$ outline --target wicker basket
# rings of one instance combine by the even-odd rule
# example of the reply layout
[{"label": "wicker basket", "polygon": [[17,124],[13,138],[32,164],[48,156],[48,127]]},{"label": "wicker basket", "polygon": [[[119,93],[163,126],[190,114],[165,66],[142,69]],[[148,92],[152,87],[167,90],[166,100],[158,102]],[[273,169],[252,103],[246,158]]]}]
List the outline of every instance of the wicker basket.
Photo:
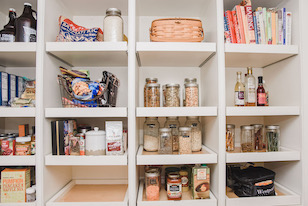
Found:
[{"label": "wicker basket", "polygon": [[204,39],[204,35],[201,21],[197,19],[174,18],[167,18],[163,19],[158,19],[153,21],[150,30],[150,40],[156,42],[200,42]]}]

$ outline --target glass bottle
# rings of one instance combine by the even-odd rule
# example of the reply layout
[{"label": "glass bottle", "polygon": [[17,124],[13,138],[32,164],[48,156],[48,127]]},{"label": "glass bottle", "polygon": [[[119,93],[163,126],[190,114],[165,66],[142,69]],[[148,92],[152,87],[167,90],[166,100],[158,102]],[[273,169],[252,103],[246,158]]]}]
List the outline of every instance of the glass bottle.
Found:
[{"label": "glass bottle", "polygon": [[160,126],[157,117],[147,117],[143,128],[143,138],[144,150],[153,152],[158,151],[159,143],[159,128]]},{"label": "glass bottle", "polygon": [[159,154],[172,154],[172,140],[171,129],[169,128],[160,128],[159,131],[159,151],[158,149]]},{"label": "glass bottle", "polygon": [[167,117],[164,127],[170,128],[171,129],[172,139],[173,151],[178,151],[179,139],[179,127],[180,125],[178,117]]},{"label": "glass bottle", "polygon": [[245,126],[241,126],[241,148],[242,152],[253,152],[255,147],[254,134],[254,128],[253,126],[243,125]]},{"label": "glass bottle", "polygon": [[186,120],[185,126],[187,127],[191,127],[191,131],[192,147],[192,151],[194,152],[201,151],[202,147],[202,139],[201,124],[199,121],[199,117],[197,116],[188,116]]},{"label": "glass bottle", "polygon": [[255,150],[260,151],[264,149],[266,149],[266,141],[264,135],[264,128],[262,124],[252,124],[251,126],[255,127],[254,128],[254,136],[255,146]]},{"label": "glass bottle", "polygon": [[226,151],[234,151],[235,147],[235,125],[231,124],[227,124],[226,127]]},{"label": "glass bottle", "polygon": [[180,107],[180,85],[178,84],[168,84],[165,86],[164,97],[164,107]]},{"label": "glass bottle", "polygon": [[144,97],[144,101],[145,105],[143,106],[148,107],[160,107],[160,84],[155,83],[151,83],[146,85],[146,93]]},{"label": "glass bottle", "polygon": [[115,8],[110,8],[106,10],[106,15],[104,19],[103,25],[104,33],[104,41],[107,42],[116,42],[123,41],[123,20],[121,16],[121,12],[119,9]]},{"label": "glass bottle", "polygon": [[277,125],[269,125],[267,126],[266,127],[267,148],[267,152],[272,152],[281,150],[280,149],[280,127]]},{"label": "glass bottle", "polygon": [[5,25],[3,30],[0,31],[0,42],[14,42],[15,40],[15,22],[16,14],[15,9],[11,8],[9,10],[9,20],[8,24]]},{"label": "glass bottle", "polygon": [[18,42],[36,42],[36,30],[37,22],[35,18],[34,18],[32,14],[37,12],[32,9],[32,5],[29,3],[24,3],[24,9],[22,15],[16,19],[15,24],[16,33],[15,34],[15,41]]},{"label": "glass bottle", "polygon": [[160,175],[158,171],[154,169],[151,169],[145,172],[145,181],[146,193],[146,197],[147,201],[154,201],[159,200],[159,195],[160,185],[159,181],[160,179]]},{"label": "glass bottle", "polygon": [[245,87],[243,83],[242,84],[242,80],[241,76],[242,72],[237,72],[237,82],[235,86],[235,90],[234,88],[235,93],[234,102],[235,106],[245,106]]},{"label": "glass bottle", "polygon": [[265,106],[269,106],[269,91],[266,84],[264,78],[263,80],[263,86],[265,90],[266,96],[266,102]]},{"label": "glass bottle", "polygon": [[266,94],[265,90],[263,86],[263,77],[261,76],[259,76],[258,79],[257,97],[257,106],[265,106],[266,104]]},{"label": "glass bottle", "polygon": [[191,127],[180,127],[179,130],[179,154],[192,154],[192,144],[191,131]]},{"label": "glass bottle", "polygon": [[247,76],[245,80],[246,83],[245,88],[245,105],[248,106],[256,106],[256,82],[255,78],[252,73],[252,67],[248,67],[247,70]]}]

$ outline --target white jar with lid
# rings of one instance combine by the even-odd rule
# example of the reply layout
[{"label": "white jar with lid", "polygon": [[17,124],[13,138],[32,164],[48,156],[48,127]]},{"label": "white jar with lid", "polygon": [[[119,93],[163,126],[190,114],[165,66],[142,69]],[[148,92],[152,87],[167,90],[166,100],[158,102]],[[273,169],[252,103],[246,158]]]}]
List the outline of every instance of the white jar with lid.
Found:
[{"label": "white jar with lid", "polygon": [[93,130],[86,132],[86,155],[91,155],[95,156],[102,155],[106,155],[106,132],[102,130],[98,130],[100,129],[98,127],[94,127],[94,130]]},{"label": "white jar with lid", "polygon": [[30,187],[26,189],[26,201],[29,202],[34,202],[36,199],[36,190],[34,188]]},{"label": "white jar with lid", "polygon": [[106,15],[104,19],[103,26],[104,32],[103,30],[104,37],[104,41],[109,42],[116,42],[123,41],[123,20],[121,17],[121,12],[119,9],[115,8],[110,8],[106,10]]}]

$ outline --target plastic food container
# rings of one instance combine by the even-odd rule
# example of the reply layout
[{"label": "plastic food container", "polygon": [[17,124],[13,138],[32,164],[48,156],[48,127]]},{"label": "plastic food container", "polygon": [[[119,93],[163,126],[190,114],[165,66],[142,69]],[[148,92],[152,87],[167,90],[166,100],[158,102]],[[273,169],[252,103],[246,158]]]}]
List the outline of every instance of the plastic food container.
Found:
[{"label": "plastic food container", "polygon": [[98,127],[94,127],[94,130],[86,132],[86,155],[91,155],[95,156],[104,155],[106,154],[106,132],[102,130],[101,129],[100,131]]}]

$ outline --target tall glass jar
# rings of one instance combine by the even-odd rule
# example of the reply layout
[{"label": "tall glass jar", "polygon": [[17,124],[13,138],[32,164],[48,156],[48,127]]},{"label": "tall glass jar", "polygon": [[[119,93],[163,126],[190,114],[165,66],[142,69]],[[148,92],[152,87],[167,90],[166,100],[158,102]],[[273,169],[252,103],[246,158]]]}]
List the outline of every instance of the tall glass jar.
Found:
[{"label": "tall glass jar", "polygon": [[160,128],[159,131],[159,151],[157,151],[161,154],[172,154],[172,140],[171,129],[169,128]]},{"label": "tall glass jar", "polygon": [[231,124],[227,124],[226,127],[226,151],[234,151],[235,147],[235,125]]},{"label": "tall glass jar", "polygon": [[241,126],[241,148],[242,152],[251,152],[255,151],[254,131],[254,127],[253,126],[243,125],[245,126]]},{"label": "tall glass jar", "polygon": [[146,89],[145,93],[146,93],[144,97],[145,99],[144,98],[145,107],[160,107],[160,84],[155,83],[151,83],[146,85]]},{"label": "tall glass jar", "polygon": [[144,105],[146,105],[146,97],[145,99],[146,95],[146,87],[148,84],[157,83],[158,81],[158,79],[156,78],[147,78],[145,79],[144,94]]},{"label": "tall glass jar", "polygon": [[164,99],[164,106],[167,107],[180,107],[180,85],[178,84],[168,84],[165,86]]},{"label": "tall glass jar", "polygon": [[144,150],[147,151],[153,152],[158,151],[159,143],[159,128],[160,126],[157,117],[147,117],[143,128],[143,138]]},{"label": "tall glass jar", "polygon": [[255,150],[259,151],[267,149],[266,148],[266,139],[264,135],[264,126],[261,124],[252,124],[254,125],[250,125],[254,127],[254,136],[255,146]]},{"label": "tall glass jar", "polygon": [[267,151],[270,152],[279,151],[280,149],[280,127],[277,125],[270,125],[266,126],[266,131],[267,147]]},{"label": "tall glass jar", "polygon": [[167,117],[166,121],[164,126],[171,129],[172,139],[173,151],[178,151],[179,139],[179,128],[180,124],[178,118],[179,117]]},{"label": "tall glass jar", "polygon": [[192,146],[191,127],[180,127],[179,130],[179,154],[192,154]]},{"label": "tall glass jar", "polygon": [[199,105],[199,91],[198,84],[196,83],[186,83],[185,86],[184,100],[185,104],[184,106],[189,107],[198,107]]},{"label": "tall glass jar", "polygon": [[123,20],[121,17],[121,12],[119,9],[115,8],[110,8],[106,10],[106,15],[104,19],[103,25],[104,39],[105,42],[116,42],[123,41]]},{"label": "tall glass jar", "polygon": [[159,196],[160,184],[159,182],[160,178],[160,174],[157,170],[153,169],[151,169],[145,172],[145,179],[146,197],[147,201],[154,201],[159,200]]},{"label": "tall glass jar", "polygon": [[199,121],[199,117],[192,116],[188,116],[185,125],[187,127],[191,127],[191,131],[192,147],[192,151],[194,152],[201,151],[202,147],[202,138],[201,127],[201,123]]},{"label": "tall glass jar", "polygon": [[[188,83],[197,83],[197,79],[195,78],[185,78],[184,81],[184,85]],[[186,106],[185,97],[185,86],[182,92],[183,98],[183,106],[185,107]]]}]

